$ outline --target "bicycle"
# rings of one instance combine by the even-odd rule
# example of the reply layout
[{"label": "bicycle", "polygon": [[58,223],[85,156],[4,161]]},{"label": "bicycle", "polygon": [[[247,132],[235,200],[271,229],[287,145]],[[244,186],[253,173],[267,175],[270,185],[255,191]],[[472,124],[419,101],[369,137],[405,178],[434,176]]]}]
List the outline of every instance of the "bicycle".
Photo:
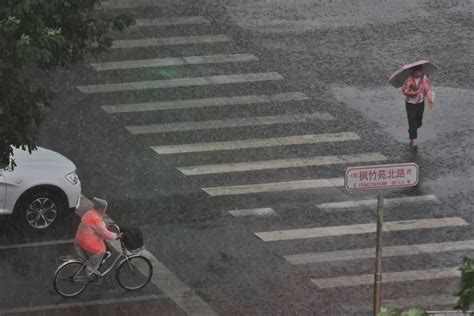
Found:
[{"label": "bicycle", "polygon": [[[153,274],[153,267],[150,261],[144,256],[133,251],[128,250],[122,238],[120,239],[121,251],[110,266],[101,274],[101,280],[116,267],[115,277],[119,285],[126,290],[138,290],[146,286],[151,279]],[[73,297],[80,294],[91,284],[92,284],[86,273],[86,265],[88,260],[83,260],[75,258],[61,258],[62,264],[59,265],[54,274],[54,288],[57,293],[64,297]],[[120,235],[120,226],[113,224],[108,226],[115,228]],[[100,270],[107,258],[103,259],[99,267]],[[72,287],[71,291],[66,290],[68,285]],[[128,283],[136,281],[136,284]]]}]

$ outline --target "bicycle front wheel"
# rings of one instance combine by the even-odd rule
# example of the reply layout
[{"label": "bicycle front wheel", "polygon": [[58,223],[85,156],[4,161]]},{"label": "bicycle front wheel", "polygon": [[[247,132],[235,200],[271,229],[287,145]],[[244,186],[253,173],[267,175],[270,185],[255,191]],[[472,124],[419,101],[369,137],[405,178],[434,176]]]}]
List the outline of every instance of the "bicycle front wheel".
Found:
[{"label": "bicycle front wheel", "polygon": [[120,286],[128,290],[137,290],[143,288],[151,279],[153,272],[153,268],[151,263],[148,259],[141,255],[136,255],[125,258],[119,265],[116,274],[116,278]]},{"label": "bicycle front wheel", "polygon": [[54,279],[54,287],[57,293],[65,297],[73,297],[78,295],[83,292],[88,285],[88,278],[86,274],[85,264],[81,262],[77,261],[71,261],[65,263],[59,267],[55,274]]}]

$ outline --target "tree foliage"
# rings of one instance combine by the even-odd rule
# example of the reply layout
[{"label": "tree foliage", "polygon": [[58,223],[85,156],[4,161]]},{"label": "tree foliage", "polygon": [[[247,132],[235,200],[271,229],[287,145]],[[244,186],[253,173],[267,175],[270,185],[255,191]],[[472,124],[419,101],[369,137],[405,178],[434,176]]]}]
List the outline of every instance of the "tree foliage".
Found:
[{"label": "tree foliage", "polygon": [[112,41],[109,33],[113,30],[122,30],[133,23],[133,18],[127,15],[122,15],[111,17],[98,15],[94,7],[99,4],[99,0],[0,0],[0,7],[0,95],[0,166],[6,166],[11,164],[12,146],[30,150],[34,149],[38,127],[45,117],[51,96],[48,90],[33,86],[27,77],[34,71],[44,71],[67,66],[80,62],[89,54],[95,55],[103,52],[110,48]]},{"label": "tree foliage", "polygon": [[457,309],[464,310],[462,311],[466,312],[474,302],[474,259],[468,258],[464,258],[462,264],[460,268],[461,272],[461,283],[455,295],[459,297],[458,301],[455,307]]}]

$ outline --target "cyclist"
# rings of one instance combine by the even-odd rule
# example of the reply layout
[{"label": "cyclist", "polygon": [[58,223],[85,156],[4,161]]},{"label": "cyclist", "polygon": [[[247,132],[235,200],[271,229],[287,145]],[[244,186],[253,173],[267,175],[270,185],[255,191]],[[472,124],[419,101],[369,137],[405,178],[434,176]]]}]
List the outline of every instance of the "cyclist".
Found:
[{"label": "cyclist", "polygon": [[82,218],[76,233],[74,245],[78,254],[83,260],[89,259],[86,268],[86,274],[91,282],[99,280],[102,276],[98,269],[106,252],[106,248],[104,240],[112,240],[121,238],[121,236],[108,230],[106,224],[103,219],[105,215],[108,203],[104,200],[94,197],[93,200],[93,208],[85,213]]}]

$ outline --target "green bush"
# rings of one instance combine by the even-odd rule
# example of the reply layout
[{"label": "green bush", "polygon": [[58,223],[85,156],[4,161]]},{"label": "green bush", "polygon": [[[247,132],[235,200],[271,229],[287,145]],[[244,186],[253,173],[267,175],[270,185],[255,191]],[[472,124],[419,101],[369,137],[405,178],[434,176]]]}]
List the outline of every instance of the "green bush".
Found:
[{"label": "green bush", "polygon": [[472,304],[474,300],[474,260],[470,258],[464,258],[462,264],[460,268],[461,274],[461,283],[458,289],[454,295],[459,297],[458,301],[454,309],[459,309],[465,312],[469,309]]}]

